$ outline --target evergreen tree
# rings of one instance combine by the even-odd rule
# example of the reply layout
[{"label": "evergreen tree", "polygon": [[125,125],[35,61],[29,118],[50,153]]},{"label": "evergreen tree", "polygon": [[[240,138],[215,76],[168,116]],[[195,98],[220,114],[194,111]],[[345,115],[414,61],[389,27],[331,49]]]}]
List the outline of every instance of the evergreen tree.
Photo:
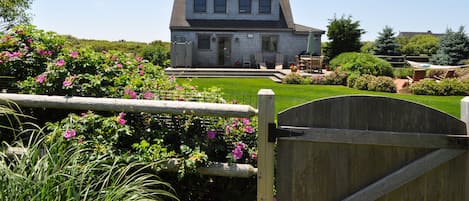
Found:
[{"label": "evergreen tree", "polygon": [[396,40],[395,33],[394,33],[392,28],[387,26],[385,26],[385,27],[381,33],[379,33],[379,35],[375,42],[374,53],[377,55],[398,55],[400,54],[398,50],[399,46],[399,45]]},{"label": "evergreen tree", "polygon": [[351,16],[346,18],[343,16],[338,20],[334,15],[334,19],[330,19],[328,27],[327,35],[330,41],[327,47],[324,51],[325,55],[327,61],[344,52],[360,52],[361,45],[360,38],[362,37],[360,36],[366,32],[358,27],[360,27],[359,21],[352,21]]},{"label": "evergreen tree", "polygon": [[26,12],[30,7],[33,1],[34,0],[0,0],[0,30],[4,29],[8,29],[14,26],[15,25],[23,23],[29,23],[30,19],[30,17]]},{"label": "evergreen tree", "polygon": [[440,42],[440,46],[436,54],[432,57],[430,61],[435,64],[444,65],[456,65],[460,64],[469,57],[469,39],[464,30],[462,25],[459,30],[459,31],[455,32],[450,29],[448,29],[445,35],[441,38]]}]

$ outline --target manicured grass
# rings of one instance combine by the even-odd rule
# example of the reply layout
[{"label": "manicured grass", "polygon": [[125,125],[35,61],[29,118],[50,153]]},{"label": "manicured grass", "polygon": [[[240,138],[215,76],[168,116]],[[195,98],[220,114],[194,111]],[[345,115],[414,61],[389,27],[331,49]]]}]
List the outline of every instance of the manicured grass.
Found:
[{"label": "manicured grass", "polygon": [[261,89],[272,89],[275,94],[276,111],[277,113],[291,107],[314,100],[322,98],[336,96],[352,94],[363,94],[384,96],[408,100],[426,105],[442,111],[454,116],[459,119],[460,117],[460,102],[463,96],[422,96],[406,94],[398,94],[374,92],[357,90],[342,86],[312,85],[293,85],[276,83],[266,78],[195,78],[191,79],[178,79],[178,82],[185,83],[189,83],[201,89],[215,86],[221,88],[227,101],[236,100],[240,103],[247,104],[257,107],[257,92]]}]

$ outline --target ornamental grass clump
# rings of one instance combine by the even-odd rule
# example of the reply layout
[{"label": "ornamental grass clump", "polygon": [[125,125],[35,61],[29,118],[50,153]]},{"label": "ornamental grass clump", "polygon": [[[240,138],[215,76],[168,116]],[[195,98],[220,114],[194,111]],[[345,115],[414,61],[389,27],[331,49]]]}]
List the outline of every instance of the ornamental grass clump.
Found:
[{"label": "ornamental grass clump", "polygon": [[[124,162],[105,154],[94,158],[89,157],[90,150],[82,149],[75,144],[79,141],[63,138],[59,138],[52,141],[48,141],[48,136],[42,138],[42,132],[33,132],[24,147],[22,141],[12,144],[17,147],[23,147],[26,152],[8,157],[4,150],[0,155],[0,200],[10,201],[19,200],[43,201],[52,200],[155,200],[178,200],[169,184],[161,181],[157,176],[149,171],[150,164],[146,164],[135,162]],[[5,143],[6,148],[11,146]]]}]

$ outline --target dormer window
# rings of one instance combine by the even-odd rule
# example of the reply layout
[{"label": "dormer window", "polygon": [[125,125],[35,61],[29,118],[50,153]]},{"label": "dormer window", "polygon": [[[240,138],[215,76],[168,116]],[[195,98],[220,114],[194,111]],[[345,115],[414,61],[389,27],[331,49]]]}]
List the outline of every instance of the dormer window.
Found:
[{"label": "dormer window", "polygon": [[203,13],[207,11],[206,6],[206,0],[194,0],[194,12],[199,13]]},{"label": "dormer window", "polygon": [[247,14],[251,13],[251,10],[252,0],[239,0],[239,13],[242,13]]},{"label": "dormer window", "polygon": [[271,0],[259,0],[259,13],[264,14],[270,14],[271,12]]},{"label": "dormer window", "polygon": [[214,0],[214,12],[217,13],[226,13],[226,0]]}]

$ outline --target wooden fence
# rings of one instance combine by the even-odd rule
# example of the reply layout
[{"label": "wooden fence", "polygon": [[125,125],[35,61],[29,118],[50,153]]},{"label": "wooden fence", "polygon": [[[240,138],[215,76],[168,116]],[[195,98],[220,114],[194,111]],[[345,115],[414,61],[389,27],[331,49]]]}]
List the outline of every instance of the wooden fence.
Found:
[{"label": "wooden fence", "polygon": [[[296,107],[278,116],[279,128],[275,128],[275,95],[272,90],[264,90],[258,92],[258,110],[246,105],[236,105],[166,101],[135,100],[25,95],[0,93],[0,100],[12,100],[21,106],[32,107],[44,107],[85,110],[104,110],[134,112],[141,111],[156,113],[186,114],[218,116],[247,117],[258,115],[258,166],[256,170],[235,165],[219,164],[215,167],[206,167],[206,172],[214,173],[218,176],[235,176],[257,174],[257,201],[272,201],[274,197],[274,146],[275,134],[290,136],[301,134],[304,136],[281,138],[278,143],[277,197],[279,201],[310,200],[373,200],[385,196],[382,200],[431,200],[443,197],[442,200],[469,200],[469,175],[466,170],[469,166],[469,157],[467,153],[469,127],[469,96],[461,101],[461,116],[464,123],[438,111],[404,101],[379,97],[356,99],[356,97],[341,99],[337,98],[329,100],[340,100],[329,104],[321,104],[329,101],[324,100]],[[398,133],[393,129],[397,124],[401,126]],[[414,119],[415,111],[421,119]],[[392,103],[389,105],[379,105],[384,102]]]},{"label": "wooden fence", "polygon": [[410,61],[421,62],[429,62],[429,57],[427,56],[405,56],[407,55],[397,56],[379,55],[375,55],[379,58],[383,59],[387,61],[394,67],[404,67],[406,64],[408,59]]},{"label": "wooden fence", "polygon": [[[346,200],[350,201],[389,200],[469,200],[469,155],[467,151],[469,147],[468,129],[466,123],[442,112],[414,103],[390,98],[370,96],[348,96],[320,100],[296,107],[279,114],[278,121],[280,128],[276,132],[284,131],[292,135],[302,136],[278,138],[277,179],[278,201],[297,200]],[[467,119],[469,101],[467,97],[462,103],[462,117]]]}]

